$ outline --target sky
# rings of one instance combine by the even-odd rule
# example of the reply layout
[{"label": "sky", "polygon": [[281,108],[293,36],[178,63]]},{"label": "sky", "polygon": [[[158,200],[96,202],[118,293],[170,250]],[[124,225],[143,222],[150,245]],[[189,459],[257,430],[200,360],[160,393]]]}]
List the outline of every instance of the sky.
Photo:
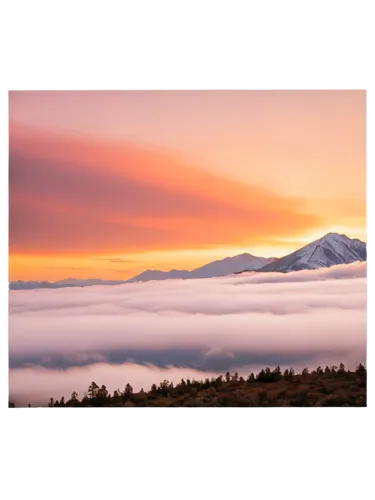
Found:
[{"label": "sky", "polygon": [[333,230],[366,241],[366,92],[361,90],[335,91],[15,91],[9,92],[9,205],[9,280],[56,280],[70,277],[116,279],[127,279],[147,269],[191,269],[217,259],[246,252],[263,257],[281,257]]},{"label": "sky", "polygon": [[344,363],[347,368],[353,369],[361,362],[366,365],[366,262],[355,263],[289,273],[252,273],[207,279],[155,281],[108,286],[10,291],[9,298],[9,398],[18,406],[30,404],[46,405],[50,397],[68,399],[74,390],[82,397],[91,381],[106,385],[108,390],[123,389],[128,381],[137,390],[149,390],[152,384],[167,380],[177,382],[183,377],[201,379],[228,372],[236,372],[245,377],[266,367],[294,368],[298,372],[305,367],[312,369]]}]

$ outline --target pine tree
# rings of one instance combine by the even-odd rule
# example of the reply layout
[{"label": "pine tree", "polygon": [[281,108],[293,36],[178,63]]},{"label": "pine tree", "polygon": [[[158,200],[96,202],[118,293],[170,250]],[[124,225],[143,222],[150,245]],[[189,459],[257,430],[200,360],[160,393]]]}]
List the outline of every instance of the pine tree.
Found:
[{"label": "pine tree", "polygon": [[103,399],[107,398],[108,396],[108,390],[107,390],[105,385],[102,385],[100,389],[98,389],[97,397]]},{"label": "pine tree", "polygon": [[269,367],[268,367],[264,370],[265,374],[265,377],[267,381],[271,380],[272,376],[271,378],[271,371]]},{"label": "pine tree", "polygon": [[362,375],[367,373],[366,370],[366,369],[362,364],[361,362],[356,369],[355,372],[357,374]]},{"label": "pine tree", "polygon": [[341,362],[339,366],[338,372],[342,374],[345,373],[346,369],[345,371],[345,365]]},{"label": "pine tree", "polygon": [[125,387],[124,394],[126,397],[130,397],[133,393],[133,389],[131,385],[128,382]]},{"label": "pine tree", "polygon": [[168,395],[168,389],[169,391],[170,384],[168,380],[163,380],[159,385],[158,392],[162,394],[161,395],[165,397],[166,396]]},{"label": "pine tree", "polygon": [[88,389],[88,396],[91,400],[92,399],[96,397],[97,397],[97,395],[99,387],[95,382],[92,382]]},{"label": "pine tree", "polygon": [[280,380],[282,376],[280,366],[278,366],[273,370],[272,375],[272,379],[275,381]]}]

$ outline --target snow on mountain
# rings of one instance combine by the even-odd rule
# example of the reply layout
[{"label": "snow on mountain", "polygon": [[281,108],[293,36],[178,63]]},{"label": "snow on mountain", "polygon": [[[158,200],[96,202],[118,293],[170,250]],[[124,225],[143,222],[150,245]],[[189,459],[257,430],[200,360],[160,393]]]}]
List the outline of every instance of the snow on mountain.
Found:
[{"label": "snow on mountain", "polygon": [[366,244],[358,239],[351,239],[346,236],[335,233],[328,234],[290,254],[278,259],[258,257],[246,253],[212,262],[191,271],[183,270],[173,270],[166,272],[158,270],[148,270],[126,281],[121,281],[94,279],[79,279],[69,278],[52,283],[48,282],[27,282],[19,281],[10,283],[9,289],[58,288],[72,286],[110,285],[155,280],[199,278],[207,278],[224,276],[247,271],[270,272],[286,272],[307,269],[316,269],[341,264],[346,264],[358,261],[366,261],[367,257]]},{"label": "snow on mountain", "polygon": [[212,262],[194,270],[189,274],[194,278],[204,278],[224,276],[230,274],[241,272],[245,270],[252,271],[257,270],[269,263],[275,260],[270,258],[257,257],[247,253],[246,253],[232,257],[229,257]]},{"label": "snow on mountain", "polygon": [[158,270],[146,270],[140,274],[126,281],[129,282],[127,283],[142,281],[158,280],[175,279],[179,279],[190,278],[190,272],[185,270],[173,270],[166,272]]},{"label": "snow on mountain", "polygon": [[367,258],[366,244],[357,239],[351,239],[346,236],[335,233],[330,233],[317,240],[288,255],[277,260],[259,269],[260,272],[286,272],[307,269],[315,269],[340,264],[345,264],[357,261],[365,261]]},{"label": "snow on mountain", "polygon": [[236,273],[246,270],[256,270],[273,261],[273,259],[258,257],[246,253],[232,257],[229,257],[209,263],[203,266],[190,271],[182,270],[172,270],[167,272],[156,270],[148,270],[128,280],[128,282],[146,281],[153,280],[178,279],[205,278],[218,277]]}]

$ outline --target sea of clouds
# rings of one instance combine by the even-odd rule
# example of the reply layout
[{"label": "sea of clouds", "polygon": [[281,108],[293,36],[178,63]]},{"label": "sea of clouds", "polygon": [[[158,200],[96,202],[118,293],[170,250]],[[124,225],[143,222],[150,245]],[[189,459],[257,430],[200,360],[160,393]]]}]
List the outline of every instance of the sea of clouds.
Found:
[{"label": "sea of clouds", "polygon": [[287,273],[246,273],[220,278],[156,281],[110,286],[9,291],[9,374],[10,398],[17,404],[46,404],[50,397],[68,398],[74,389],[82,396],[92,380],[112,391],[130,382],[136,390],[142,387],[147,391],[153,383],[166,379],[176,382],[187,377],[200,379],[231,371],[247,376],[251,372],[266,366],[299,369],[343,362],[350,368],[366,360],[366,263],[355,263],[316,270]]}]

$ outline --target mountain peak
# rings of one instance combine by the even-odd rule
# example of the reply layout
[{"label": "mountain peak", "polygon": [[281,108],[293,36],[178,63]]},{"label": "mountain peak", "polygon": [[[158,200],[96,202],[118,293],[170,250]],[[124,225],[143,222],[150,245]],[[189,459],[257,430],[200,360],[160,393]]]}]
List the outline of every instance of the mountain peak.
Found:
[{"label": "mountain peak", "polygon": [[349,239],[345,234],[341,234],[334,232],[330,232],[320,238],[321,241],[347,239]]},{"label": "mountain peak", "polygon": [[296,251],[274,262],[263,267],[258,271],[265,272],[286,272],[307,269],[315,269],[323,267],[329,267],[333,265],[350,263],[357,261],[363,261],[367,260],[366,244],[357,239],[352,239],[343,234],[331,232],[320,238],[308,244]]}]

